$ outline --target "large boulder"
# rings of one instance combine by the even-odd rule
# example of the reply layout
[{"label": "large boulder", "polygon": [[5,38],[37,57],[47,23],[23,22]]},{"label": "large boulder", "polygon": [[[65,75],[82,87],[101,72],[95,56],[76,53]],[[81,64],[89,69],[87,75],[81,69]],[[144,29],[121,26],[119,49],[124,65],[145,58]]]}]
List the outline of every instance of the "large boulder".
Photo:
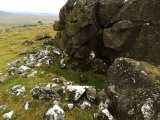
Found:
[{"label": "large boulder", "polygon": [[[141,62],[128,58],[124,58],[120,57],[122,58],[117,58],[113,64],[110,67],[107,73],[106,87],[105,88],[106,92],[108,96],[111,101],[108,108],[111,113],[119,118],[127,119],[148,120],[158,120],[160,116],[159,117],[160,113],[159,106],[160,108],[160,67],[154,66],[149,64],[145,62]],[[115,90],[116,94],[114,94],[110,95],[110,86],[114,86],[113,85],[115,86]]]},{"label": "large boulder", "polygon": [[[88,0],[79,1],[73,0],[68,0],[68,1],[62,8],[59,15],[60,16],[60,20],[54,24],[54,29],[58,31],[58,32],[55,38],[55,45],[61,48],[61,49],[65,49],[69,55],[74,57],[75,58],[87,58],[91,52],[92,50],[98,52],[102,52],[99,50],[103,50],[106,51],[102,40],[102,29],[104,24],[111,19],[113,15],[117,12],[118,8],[119,8],[124,4],[124,0],[118,0],[118,2],[109,0],[106,1],[102,0],[99,1],[95,0],[88,1]],[[114,10],[112,12],[108,14],[110,8]],[[102,8],[107,8],[107,11],[106,11]],[[105,13],[100,15],[100,13],[100,12]],[[104,17],[104,15],[105,14],[108,17]],[[101,21],[102,18],[102,23]]]},{"label": "large boulder", "polygon": [[160,36],[158,31],[160,31],[159,23],[160,23],[160,0],[89,0],[78,1],[76,0],[69,0],[62,8],[59,15],[60,19],[55,22],[54,29],[58,31],[55,37],[54,44],[61,49],[65,50],[69,55],[75,58],[88,58],[91,52],[94,51],[97,57],[106,59],[112,63],[116,58],[121,57],[129,57],[138,60],[146,61],[152,63],[156,64],[160,64],[159,60],[160,56],[160,47],[159,49],[160,39],[159,41]]}]

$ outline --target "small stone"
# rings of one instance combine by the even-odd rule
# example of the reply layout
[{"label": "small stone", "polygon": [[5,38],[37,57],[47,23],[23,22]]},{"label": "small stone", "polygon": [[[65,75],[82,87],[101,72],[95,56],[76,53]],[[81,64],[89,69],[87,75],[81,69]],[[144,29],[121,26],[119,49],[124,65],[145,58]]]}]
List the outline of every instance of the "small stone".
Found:
[{"label": "small stone", "polygon": [[19,71],[22,73],[26,72],[24,71],[31,69],[28,67],[23,65],[19,67]]},{"label": "small stone", "polygon": [[8,77],[8,74],[3,75],[5,76],[0,77],[0,83],[4,82]]},{"label": "small stone", "polygon": [[67,67],[66,66],[66,61],[63,59],[62,58],[60,62],[61,68]]},{"label": "small stone", "polygon": [[98,104],[101,102],[103,102],[103,103],[108,99],[107,94],[103,88],[101,91],[97,93],[96,99]]},{"label": "small stone", "polygon": [[68,109],[73,109],[74,105],[75,104],[67,104]]},{"label": "small stone", "polygon": [[0,107],[0,111],[2,111],[6,109],[6,105],[1,105]]},{"label": "small stone", "polygon": [[87,109],[91,107],[91,104],[89,102],[85,101],[80,105],[82,109]]},{"label": "small stone", "polygon": [[25,110],[28,110],[29,106],[29,102],[27,101],[24,107]]},{"label": "small stone", "polygon": [[46,87],[42,88],[38,87],[40,86],[36,86],[32,89],[31,90],[30,92],[35,98],[40,99],[51,99],[59,97],[58,93],[55,91],[47,88],[46,90]]},{"label": "small stone", "polygon": [[52,88],[54,88],[58,86],[58,84],[54,84],[56,83],[52,84]]},{"label": "small stone", "polygon": [[33,77],[34,77],[34,76],[37,72],[38,71],[33,71],[31,74],[27,75],[28,78]]},{"label": "small stone", "polygon": [[68,100],[72,100],[77,101],[85,92],[87,87],[88,89],[88,86],[83,86],[73,85],[69,85],[67,86],[63,86],[62,89],[63,87],[63,92],[65,96],[65,99]]},{"label": "small stone", "polygon": [[10,111],[10,112],[3,114],[3,118],[6,119],[11,119],[12,115],[13,115],[13,111]]},{"label": "small stone", "polygon": [[26,93],[25,86],[23,85],[17,85],[13,87],[10,91],[11,94],[17,94],[15,95],[19,96],[22,95],[20,96],[24,95],[25,91]]},{"label": "small stone", "polygon": [[86,93],[88,100],[93,101],[96,99],[96,91],[95,87],[91,86],[89,86],[86,91]]},{"label": "small stone", "polygon": [[64,110],[60,107],[58,105],[54,105],[53,107],[49,109],[45,115],[45,118],[48,120],[52,120],[50,119],[55,120],[64,120],[65,116]]}]

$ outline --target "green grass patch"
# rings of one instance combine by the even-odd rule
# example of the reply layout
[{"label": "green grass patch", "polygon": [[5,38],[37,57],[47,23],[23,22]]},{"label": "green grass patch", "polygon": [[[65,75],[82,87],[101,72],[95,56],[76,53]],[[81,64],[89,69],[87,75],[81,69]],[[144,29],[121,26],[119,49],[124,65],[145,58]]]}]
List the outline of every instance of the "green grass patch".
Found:
[{"label": "green grass patch", "polygon": [[[84,85],[88,85],[95,86],[97,90],[98,89],[102,89],[104,84],[104,81],[106,76],[102,74],[95,73],[91,68],[92,68],[91,64],[87,61],[79,60],[73,60],[68,58],[64,58],[67,60],[67,67],[66,69],[62,69],[59,64],[61,58],[59,57],[58,57],[53,60],[57,65],[49,66],[51,67],[45,66],[46,65],[36,68],[33,69],[37,71],[37,73],[34,77],[28,78],[23,78],[18,75],[12,76],[10,77],[2,83],[0,85],[0,105],[5,105],[7,106],[6,110],[2,111],[0,111],[0,119],[4,119],[2,117],[3,114],[12,110],[14,111],[14,114],[12,120],[17,120],[15,119],[24,120],[40,120],[42,119],[45,112],[51,107],[52,107],[53,100],[47,100],[49,101],[35,99],[30,93],[30,90],[36,85],[43,87],[47,85],[47,83],[53,83],[52,79],[58,76],[61,76],[70,81],[73,81],[78,83],[79,84]],[[0,71],[2,71],[3,75],[6,73],[6,68],[8,63],[12,62],[18,59],[22,59],[23,57],[28,55],[19,55],[20,52],[24,49],[33,50],[31,49],[38,48],[44,48],[40,45],[42,45],[42,41],[39,41],[35,44],[30,46],[26,45],[21,45],[21,43],[27,40],[34,40],[36,35],[48,34],[53,36],[57,33],[56,32],[52,30],[52,26],[51,24],[48,24],[44,25],[25,27],[12,28],[9,32],[0,32],[0,42],[1,40],[0,49],[0,54],[1,58]],[[93,108],[85,110],[75,108],[71,110],[66,112],[66,120],[92,120],[93,116],[93,112],[94,114],[96,110],[93,106]],[[26,92],[24,96],[18,96],[7,93],[16,85],[21,85],[19,84],[27,86],[26,87]],[[88,82],[82,83],[79,82],[79,78],[82,74]],[[24,106],[27,101],[32,101],[28,110],[24,110]],[[41,71],[44,71],[44,75],[40,75]],[[27,73],[31,73],[30,69]]]}]

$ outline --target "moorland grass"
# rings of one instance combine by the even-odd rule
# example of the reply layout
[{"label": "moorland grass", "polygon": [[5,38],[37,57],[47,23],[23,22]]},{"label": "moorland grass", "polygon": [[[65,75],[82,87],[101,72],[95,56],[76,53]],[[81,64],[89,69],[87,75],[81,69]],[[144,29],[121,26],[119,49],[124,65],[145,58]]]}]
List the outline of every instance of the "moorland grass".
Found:
[{"label": "moorland grass", "polygon": [[[68,62],[68,68],[66,69],[62,69],[58,66],[54,66],[54,65],[50,67],[44,66],[38,68],[34,68],[38,73],[33,77],[29,79],[27,78],[22,78],[18,75],[12,76],[14,77],[9,77],[4,83],[0,83],[0,105],[5,105],[8,107],[4,110],[0,112],[0,119],[2,119],[3,114],[12,110],[14,111],[14,116],[13,114],[12,120],[39,120],[43,119],[43,116],[46,111],[52,106],[53,100],[38,100],[34,98],[33,97],[30,93],[30,90],[36,85],[38,85],[42,87],[46,86],[47,83],[51,83],[53,78],[59,76],[61,76],[67,79],[67,80],[76,81],[78,80],[80,75],[81,75],[85,76],[88,81],[87,82],[82,84],[83,85],[92,85],[99,89],[103,88],[103,85],[105,77],[104,75],[95,73],[91,70],[90,69],[86,70],[82,68],[79,72],[79,70],[73,70],[72,67],[72,62]],[[31,26],[26,28],[22,27],[13,28],[8,32],[0,32],[0,43],[1,41],[0,48],[0,70],[3,74],[1,76],[5,74],[6,70],[7,64],[15,60],[23,58],[26,55],[19,55],[19,54],[23,49],[27,49],[42,48],[41,46],[42,42],[40,41],[38,42],[34,45],[29,46],[25,45],[21,45],[21,43],[27,40],[34,40],[36,35],[48,34],[53,36],[57,33],[56,32],[52,30],[52,25],[50,24],[44,24],[46,25]],[[94,107],[87,110],[83,110],[81,109],[75,108],[67,112],[66,113],[66,120],[92,120],[93,116],[93,114],[96,110],[95,107]],[[27,86],[26,87],[26,92],[24,96],[18,96],[10,94],[9,91],[12,87],[19,84]],[[31,103],[29,108],[28,110],[24,110],[24,106],[27,101]],[[78,61],[74,64],[76,64],[81,66],[82,65]],[[43,75],[38,75],[43,71],[45,71]],[[59,61],[58,57],[57,62]],[[65,99],[64,102],[66,102]]]}]

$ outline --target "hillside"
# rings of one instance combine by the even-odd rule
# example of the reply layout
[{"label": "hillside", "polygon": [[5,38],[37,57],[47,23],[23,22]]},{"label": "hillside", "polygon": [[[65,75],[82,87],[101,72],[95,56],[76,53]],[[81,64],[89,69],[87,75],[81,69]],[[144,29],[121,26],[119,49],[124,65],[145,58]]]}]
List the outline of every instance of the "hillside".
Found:
[{"label": "hillside", "polygon": [[2,119],[25,120],[99,120],[160,120],[160,44],[160,0],[118,0],[114,1],[94,0],[90,1],[86,0],[81,1],[73,0],[68,0],[61,9],[59,14],[60,18],[52,24],[45,24],[27,25],[0,30],[0,41],[1,39],[0,50],[1,61],[0,68],[0,116]]},{"label": "hillside", "polygon": [[10,12],[0,11],[0,18],[2,18],[6,17],[4,18],[9,17],[16,17],[25,16],[25,14],[12,13]]},{"label": "hillside", "polygon": [[[46,112],[52,107],[55,100],[60,102],[60,106],[65,112],[65,120],[92,120],[93,114],[96,112],[97,108],[95,105],[95,102],[91,102],[92,107],[81,105],[84,101],[88,101],[84,94],[78,101],[74,101],[74,98],[64,95],[60,92],[61,86],[70,84],[77,85],[82,85],[89,86],[87,85],[95,86],[98,91],[102,88],[105,77],[103,74],[95,73],[94,69],[91,67],[93,63],[87,60],[86,61],[72,60],[61,51],[53,46],[49,44],[56,33],[56,32],[52,30],[52,25],[48,24],[43,25],[23,27],[17,27],[13,28],[8,31],[1,31],[0,34],[1,34],[0,39],[1,40],[0,49],[1,62],[0,67],[0,82],[1,80],[0,87],[1,94],[0,101],[0,119],[3,119],[4,114],[9,112],[13,112],[12,119],[14,120],[18,119],[23,120],[40,120],[45,118],[43,117],[47,117]],[[35,95],[29,92],[36,86],[40,86],[40,94]],[[16,69],[21,67],[28,66],[30,69],[23,73],[17,73]],[[16,91],[17,84],[20,87],[25,85],[25,91],[19,94]],[[20,62],[17,67],[8,67],[17,60],[21,61]],[[73,104],[75,108],[68,110],[67,104]],[[59,94],[59,97],[53,97],[52,99],[52,94],[56,92]],[[41,60],[45,61],[39,66],[40,63],[34,63]],[[53,79],[57,80],[57,77],[60,81],[64,81],[59,83],[53,80]],[[48,90],[48,85],[54,86],[50,88],[50,92],[46,90]],[[35,62],[32,58],[32,56],[37,56]],[[26,103],[29,104],[28,110],[25,107]],[[28,62],[24,62],[24,59],[29,58]],[[52,54],[47,55],[48,49]],[[66,65],[62,64],[63,58]],[[67,95],[73,96],[73,92]],[[51,64],[46,61],[52,60]],[[44,58],[42,54],[46,54]],[[66,100],[67,98],[72,100]],[[94,86],[92,89],[95,90]],[[37,67],[34,66],[37,64]],[[34,75],[29,74],[33,73]],[[30,60],[33,62],[29,62]]]},{"label": "hillside", "polygon": [[0,11],[0,26],[1,30],[3,28],[7,28],[14,27],[26,24],[37,24],[38,21],[43,21],[41,22],[45,24],[50,23],[54,23],[54,21],[59,19],[58,15],[54,14],[47,14],[43,13],[45,14],[41,13],[42,14],[38,13],[30,13],[24,12],[14,13],[2,11]]}]

